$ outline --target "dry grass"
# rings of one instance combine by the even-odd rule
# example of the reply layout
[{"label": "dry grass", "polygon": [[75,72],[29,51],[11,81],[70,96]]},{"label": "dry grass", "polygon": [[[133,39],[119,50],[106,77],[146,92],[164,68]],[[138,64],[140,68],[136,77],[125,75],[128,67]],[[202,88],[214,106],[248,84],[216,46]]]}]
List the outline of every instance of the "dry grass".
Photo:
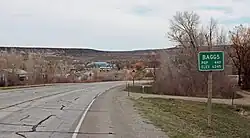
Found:
[{"label": "dry grass", "polygon": [[13,89],[26,88],[39,87],[49,86],[53,86],[53,84],[43,84],[39,85],[33,85],[19,86],[10,86],[4,87],[0,87],[0,90],[8,90]]},{"label": "dry grass", "polygon": [[[170,137],[177,138],[182,138],[205,137],[223,137],[227,138],[234,137],[250,137],[250,119],[246,117],[241,115],[233,108],[227,105],[213,104],[212,128],[207,128],[207,115],[206,104],[204,103],[188,101],[167,99],[153,98],[141,98],[136,100],[135,101],[135,106],[142,114],[142,116],[148,119],[155,125],[159,127],[165,131]],[[248,111],[250,111],[250,107],[240,107]]]}]

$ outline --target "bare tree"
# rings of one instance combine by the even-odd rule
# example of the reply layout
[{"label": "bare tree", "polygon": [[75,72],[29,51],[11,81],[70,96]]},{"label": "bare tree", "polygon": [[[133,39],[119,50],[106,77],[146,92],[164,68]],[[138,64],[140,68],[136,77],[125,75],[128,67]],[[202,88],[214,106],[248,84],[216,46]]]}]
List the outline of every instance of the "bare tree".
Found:
[{"label": "bare tree", "polygon": [[[243,82],[243,84],[242,88],[247,89],[249,89],[250,87],[250,78],[249,80],[250,74],[250,68],[249,70],[250,62],[250,57],[250,28],[247,28],[242,25],[238,26],[236,26],[233,31],[230,31],[230,35],[232,46],[232,51],[230,51],[230,56],[232,60],[234,65],[237,69],[239,79],[238,80],[238,85],[241,86]],[[243,81],[241,77],[241,76],[243,73]]]},{"label": "bare tree", "polygon": [[223,29],[225,28],[217,28],[216,31],[216,45],[222,45],[229,44],[228,36],[225,30]]},{"label": "bare tree", "polygon": [[1,53],[0,60],[0,69],[8,68],[7,67],[7,59],[4,57],[8,56],[4,53],[2,55]]},{"label": "bare tree", "polygon": [[46,70],[47,82],[50,83],[54,82],[54,80],[56,72],[57,65],[56,64],[54,61],[49,61],[46,66]]},{"label": "bare tree", "polygon": [[22,61],[22,59],[21,55],[20,55],[13,51],[10,52],[5,54],[4,59],[5,63],[4,63],[3,67],[8,70],[8,77],[9,85],[18,85],[19,83],[19,79],[17,73],[17,69],[20,69]]},{"label": "bare tree", "polygon": [[[170,30],[168,33],[170,40],[174,42],[178,45],[177,47],[167,51],[162,52],[161,57],[162,58],[161,65],[161,69],[158,71],[157,76],[156,91],[162,92],[166,92],[168,94],[180,95],[195,96],[206,96],[207,90],[207,73],[203,73],[199,72],[197,68],[198,52],[202,50],[207,50],[215,45],[220,42],[221,44],[223,39],[218,40],[219,36],[223,36],[218,30],[216,22],[214,19],[211,19],[207,27],[202,26],[200,22],[199,17],[196,13],[192,12],[177,12],[176,14],[170,22]],[[227,81],[227,77],[224,73],[218,72],[214,78],[214,96],[220,97],[223,96],[229,96],[226,94],[231,87],[231,86]]]},{"label": "bare tree", "polygon": [[158,54],[154,52],[153,52],[149,54],[148,57],[148,67],[153,68],[153,70],[152,74],[151,73],[147,75],[153,75],[152,76],[154,80],[155,82],[156,80],[156,68],[158,68],[160,64],[160,62],[158,60]]}]

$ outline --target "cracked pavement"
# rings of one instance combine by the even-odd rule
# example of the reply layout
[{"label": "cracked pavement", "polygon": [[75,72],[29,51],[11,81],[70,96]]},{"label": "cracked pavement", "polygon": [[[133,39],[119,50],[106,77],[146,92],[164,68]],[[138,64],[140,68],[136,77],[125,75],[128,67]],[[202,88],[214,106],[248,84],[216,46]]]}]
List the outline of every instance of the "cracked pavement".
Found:
[{"label": "cracked pavement", "polygon": [[57,84],[53,86],[40,87],[32,88],[27,88],[8,90],[0,90],[0,138],[57,138],[71,138],[73,133],[80,118],[88,105],[98,94],[118,85],[124,85],[126,82],[102,82],[100,83],[76,84]]}]

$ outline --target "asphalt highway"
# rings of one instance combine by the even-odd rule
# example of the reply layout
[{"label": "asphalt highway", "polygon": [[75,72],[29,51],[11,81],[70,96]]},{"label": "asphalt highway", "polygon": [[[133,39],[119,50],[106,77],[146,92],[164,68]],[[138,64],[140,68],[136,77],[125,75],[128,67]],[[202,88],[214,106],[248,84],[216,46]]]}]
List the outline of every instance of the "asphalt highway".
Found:
[{"label": "asphalt highway", "polygon": [[0,138],[58,138],[72,138],[76,132],[79,125],[87,107],[98,95],[114,87],[125,84],[125,82],[103,82],[101,83],[71,84],[57,84],[53,86],[27,88],[8,90],[0,90]]}]

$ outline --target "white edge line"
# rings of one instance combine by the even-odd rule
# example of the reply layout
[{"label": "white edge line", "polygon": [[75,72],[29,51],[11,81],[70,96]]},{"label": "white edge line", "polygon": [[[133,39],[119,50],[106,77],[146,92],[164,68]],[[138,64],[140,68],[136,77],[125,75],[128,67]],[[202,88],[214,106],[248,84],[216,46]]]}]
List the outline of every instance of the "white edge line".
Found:
[{"label": "white edge line", "polygon": [[90,108],[94,102],[97,98],[98,97],[105,92],[106,92],[105,90],[104,92],[100,92],[88,105],[88,106],[84,112],[75,130],[72,136],[72,138],[76,138],[80,129],[81,126]]},{"label": "white edge line", "polygon": [[87,113],[92,105],[96,99],[95,97],[89,104],[88,106],[84,112],[75,130],[72,136],[72,138],[76,138],[80,129],[81,126],[87,114]]}]

